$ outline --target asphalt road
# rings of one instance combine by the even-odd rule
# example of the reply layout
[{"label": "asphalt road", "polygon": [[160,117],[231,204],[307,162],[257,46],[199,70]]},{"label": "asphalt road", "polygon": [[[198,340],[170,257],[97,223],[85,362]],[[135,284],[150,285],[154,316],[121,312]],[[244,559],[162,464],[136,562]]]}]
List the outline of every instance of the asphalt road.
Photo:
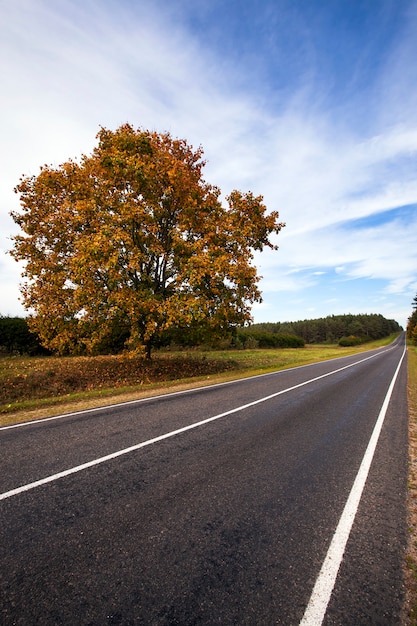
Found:
[{"label": "asphalt road", "polygon": [[[402,575],[406,537],[407,434],[406,362],[403,336],[393,346],[363,354],[235,382],[42,421],[0,431],[0,553],[1,625],[43,625],[247,625],[300,624],[332,541],[338,534],[340,519],[376,425],[383,424],[346,541],[343,558],[321,618],[315,617],[304,623],[347,626],[400,624],[404,593]],[[397,376],[388,404],[387,394],[396,372]]]}]

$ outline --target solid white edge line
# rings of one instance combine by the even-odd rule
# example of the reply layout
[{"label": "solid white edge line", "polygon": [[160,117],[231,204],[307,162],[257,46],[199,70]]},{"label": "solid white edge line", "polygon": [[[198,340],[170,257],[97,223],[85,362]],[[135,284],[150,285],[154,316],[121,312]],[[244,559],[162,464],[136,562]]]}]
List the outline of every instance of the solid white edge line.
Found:
[{"label": "solid white edge line", "polygon": [[318,576],[300,626],[320,626],[324,619],[329,601],[332,594],[345,549],[358,508],[373,458],[391,397],[406,351],[406,345],[389,387],[363,458],[355,480],[327,553]]},{"label": "solid white edge line", "polygon": [[0,501],[30,490],[35,488],[108,461],[150,445],[177,435],[227,416],[241,411],[269,400],[286,393],[332,375],[378,356],[376,353],[360,361],[347,365],[327,373],[303,382],[288,388],[225,412],[156,437],[140,443],[88,462],[38,480],[0,494]]},{"label": "solid white edge line", "polygon": [[[191,393],[210,388],[214,388],[244,382],[249,379],[245,378],[240,378],[232,380],[184,390],[169,392],[162,394],[132,400],[128,401],[95,407],[49,417],[41,418],[0,427],[0,432],[6,430],[14,429],[57,420],[120,407],[143,403],[169,397]],[[311,367],[317,365],[348,358],[354,355],[348,355],[325,361],[316,362],[276,371],[256,375],[249,378],[253,379],[271,376],[284,372]],[[353,363],[358,364],[370,358],[381,355],[385,352],[392,350],[395,346],[391,345],[385,349],[379,347],[378,352],[369,357]]]}]

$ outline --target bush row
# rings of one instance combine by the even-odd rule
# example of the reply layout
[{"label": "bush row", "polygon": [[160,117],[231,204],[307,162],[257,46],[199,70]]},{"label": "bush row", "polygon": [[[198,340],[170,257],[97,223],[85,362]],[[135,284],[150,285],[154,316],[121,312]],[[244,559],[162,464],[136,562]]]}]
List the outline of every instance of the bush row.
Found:
[{"label": "bush row", "polygon": [[349,336],[347,337],[343,337],[339,340],[338,344],[343,347],[347,347],[359,345],[367,342],[371,340],[369,337],[359,336]]},{"label": "bush row", "polygon": [[241,344],[243,348],[286,348],[300,348],[305,346],[305,341],[300,337],[288,334],[272,333],[252,330],[248,329],[237,330],[237,345]]}]

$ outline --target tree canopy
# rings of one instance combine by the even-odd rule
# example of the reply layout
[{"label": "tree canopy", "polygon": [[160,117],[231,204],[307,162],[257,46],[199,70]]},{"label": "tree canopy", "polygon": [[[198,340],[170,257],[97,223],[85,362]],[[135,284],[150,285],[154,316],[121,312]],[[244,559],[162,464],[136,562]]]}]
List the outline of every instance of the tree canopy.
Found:
[{"label": "tree canopy", "polygon": [[116,329],[126,335],[128,345],[134,348],[142,345],[148,354],[163,333],[173,328],[195,333],[221,334],[250,320],[251,304],[261,300],[257,271],[253,264],[253,252],[268,247],[277,249],[270,239],[272,233],[278,233],[284,225],[278,221],[278,211],[267,212],[263,197],[234,190],[226,197],[227,207],[220,200],[221,190],[202,179],[202,170],[205,164],[201,147],[195,150],[185,140],[175,139],[168,133],[161,134],[134,128],[127,123],[114,131],[102,128],[98,134],[98,145],[90,156],[83,155],[78,162],[70,160],[55,168],[45,165],[37,176],[22,177],[15,191],[20,194],[21,211],[10,213],[23,232],[14,237],[13,257],[26,262],[22,290],[24,305],[31,311],[30,328],[39,335],[44,346],[59,353],[94,353]]}]

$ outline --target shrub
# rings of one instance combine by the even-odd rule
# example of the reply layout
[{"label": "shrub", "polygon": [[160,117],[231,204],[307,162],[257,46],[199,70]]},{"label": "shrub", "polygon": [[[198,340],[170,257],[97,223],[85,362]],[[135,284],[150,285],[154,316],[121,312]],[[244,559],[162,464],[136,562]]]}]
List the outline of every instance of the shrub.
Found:
[{"label": "shrub", "polygon": [[266,348],[299,348],[305,346],[305,341],[300,337],[293,335],[287,334],[273,333],[265,331],[259,331],[247,329],[237,331],[237,338],[242,344],[244,348],[248,349],[253,347]]},{"label": "shrub", "polygon": [[359,345],[365,343],[371,339],[369,337],[357,336],[352,336],[354,335],[347,337],[342,337],[339,341],[339,346],[345,347],[349,347]]}]

